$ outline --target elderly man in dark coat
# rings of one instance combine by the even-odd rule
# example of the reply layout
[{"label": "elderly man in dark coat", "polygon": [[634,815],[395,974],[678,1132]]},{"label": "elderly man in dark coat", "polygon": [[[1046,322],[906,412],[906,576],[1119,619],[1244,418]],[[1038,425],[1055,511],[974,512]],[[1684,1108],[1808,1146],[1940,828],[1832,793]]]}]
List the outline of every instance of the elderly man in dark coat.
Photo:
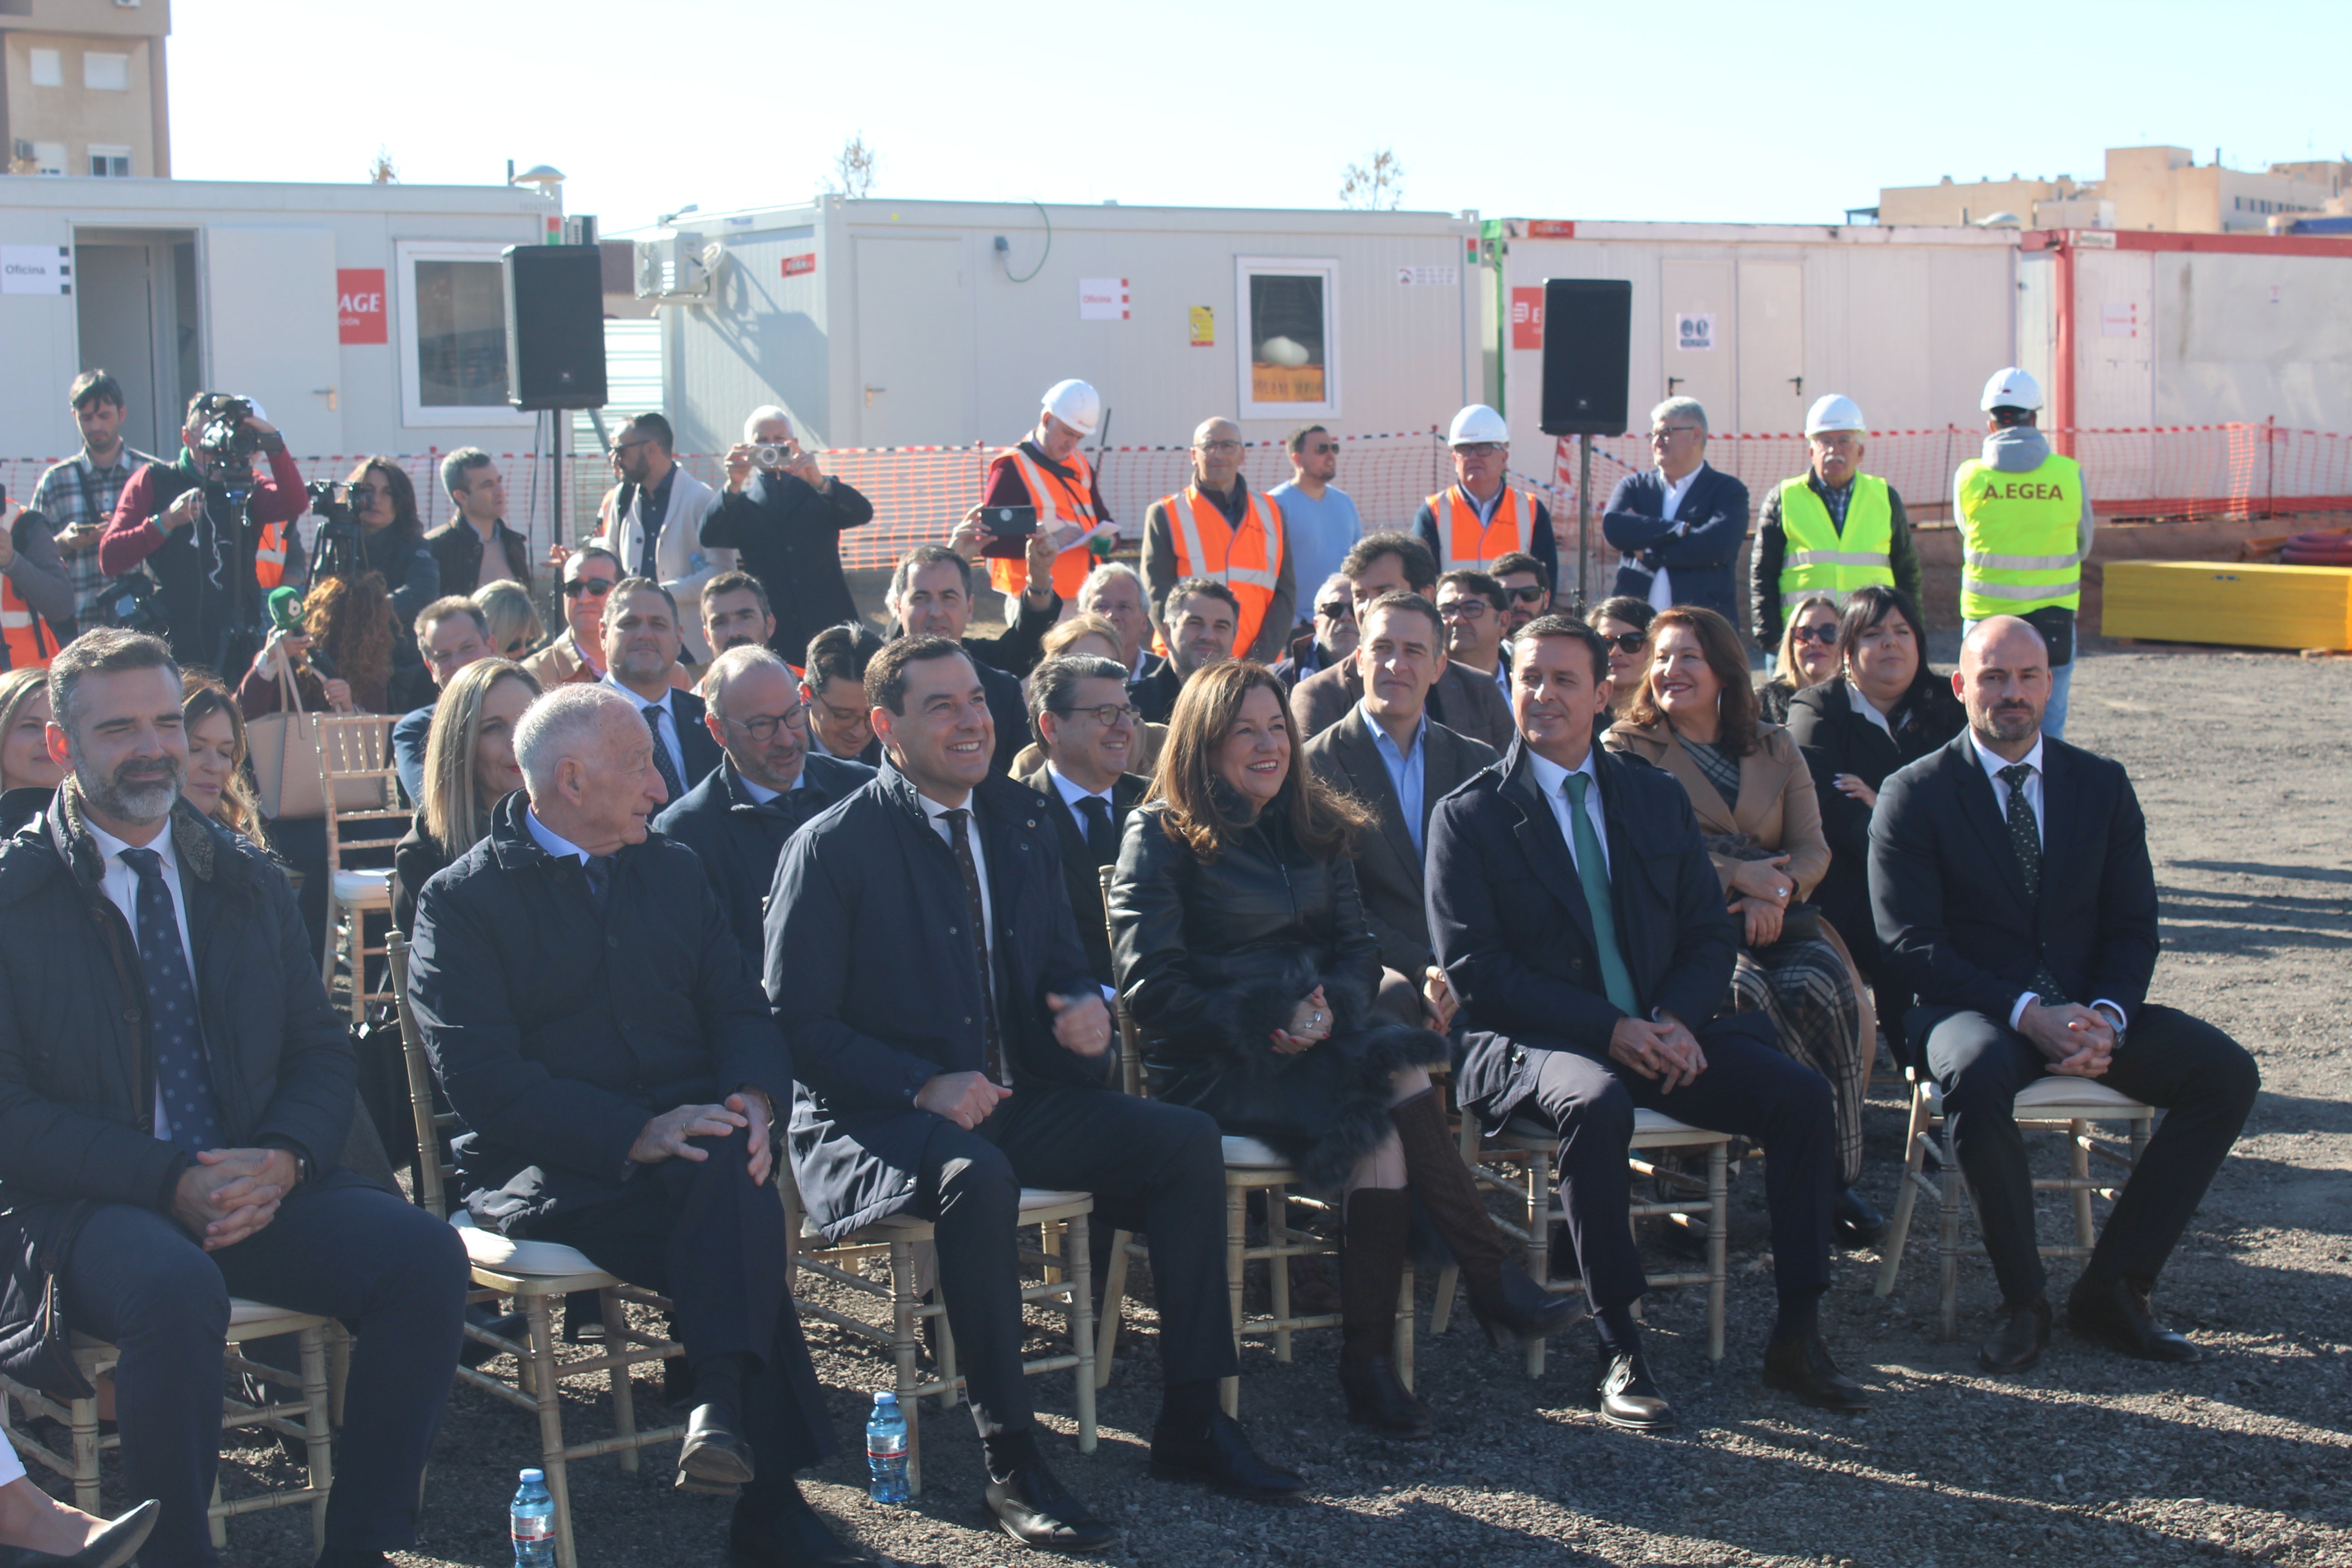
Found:
[{"label": "elderly man in dark coat", "polygon": [[874,1562],[871,1552],[839,1541],[801,1497],[792,1476],[830,1450],[826,1414],[788,1292],[784,1212],[766,1183],[772,1159],[771,1109],[792,1094],[793,1064],[696,855],[646,828],[665,793],[652,757],[653,737],[626,698],[603,685],[565,685],[539,699],[517,724],[514,748],[527,787],[499,803],[488,837],[426,883],[419,898],[413,942],[412,1003],[448,1100],[471,1131],[458,1143],[467,1208],[480,1226],[575,1247],[603,1269],[669,1296],[694,1386],[677,1483],[680,1490],[737,1495],[730,1546],[738,1568]]},{"label": "elderly man in dark coat", "polygon": [[[740,566],[760,581],[777,623],[770,647],[782,656],[797,659],[813,637],[828,626],[856,620],[858,614],[841,563],[840,535],[871,522],[876,511],[870,500],[835,476],[824,475],[814,454],[801,449],[785,410],[764,405],[746,421],[746,441],[732,447],[726,458],[726,484],[701,522],[700,544],[736,550]],[[777,455],[775,466],[761,466],[757,460],[763,448]]]},{"label": "elderly man in dark coat", "polygon": [[703,680],[709,731],[726,752],[726,761],[653,820],[653,827],[695,849],[745,954],[748,973],[758,975],[763,963],[762,916],[783,843],[803,824],[874,777],[875,769],[814,752],[809,745],[809,711],[790,668],[764,647],[743,647],[720,654]]},{"label": "elderly man in dark coat", "polygon": [[1294,1496],[1303,1484],[1261,1459],[1217,1403],[1217,1380],[1236,1371],[1223,1263],[1222,1142],[1214,1121],[1194,1110],[1120,1095],[1110,1086],[1109,1018],[1079,943],[1060,865],[1057,831],[1034,791],[990,773],[995,742],[985,689],[968,653],[944,638],[913,636],[888,646],[867,666],[866,692],[888,762],[878,778],[811,823],[787,843],[767,913],[767,987],[793,1051],[803,1089],[793,1108],[790,1157],[811,1216],[834,1239],[903,1209],[935,1222],[940,1280],[986,1461],[985,1507],[1016,1540],[1062,1552],[1099,1549],[1115,1532],[1061,1487],[1040,1453],[1022,1367],[1022,1319],[1013,1239],[1022,1185],[1092,1192],[1100,1221],[1150,1237],[1166,1394],[1150,1448],[1156,1469],[1250,1499]]},{"label": "elderly man in dark coat", "polygon": [[[221,1437],[223,1349],[232,1295],[347,1321],[358,1331],[320,1565],[376,1564],[415,1543],[421,1480],[459,1352],[467,1267],[457,1237],[442,1222],[340,1165],[353,1111],[356,1064],[287,879],[268,857],[179,801],[187,758],[179,674],[161,639],[108,628],[68,644],[50,668],[50,753],[71,770],[46,813],[0,848],[0,1244],[58,1290],[67,1329],[120,1347],[115,1393],[127,1494],[162,1500],[161,1519],[139,1556],[152,1568],[214,1563],[206,1519]],[[69,1368],[10,1360],[8,1371],[55,1394],[88,1392]],[[26,1343],[22,1321],[0,1325],[11,1344]]]}]

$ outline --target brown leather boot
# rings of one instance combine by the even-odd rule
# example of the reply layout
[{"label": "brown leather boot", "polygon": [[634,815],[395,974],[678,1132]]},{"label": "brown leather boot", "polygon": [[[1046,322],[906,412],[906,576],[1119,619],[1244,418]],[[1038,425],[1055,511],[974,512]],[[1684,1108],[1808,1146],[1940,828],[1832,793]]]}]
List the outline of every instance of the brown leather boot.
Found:
[{"label": "brown leather boot", "polygon": [[1427,1439],[1434,1429],[1428,1408],[1401,1383],[1392,1352],[1397,1307],[1409,1245],[1411,1198],[1405,1191],[1363,1188],[1348,1194],[1344,1214],[1340,1289],[1343,1340],[1339,1376],[1350,1419],[1400,1438]]},{"label": "brown leather boot", "polygon": [[1496,1226],[1447,1127],[1434,1088],[1391,1108],[1391,1117],[1399,1132],[1411,1184],[1458,1264],[1473,1312],[1497,1348],[1553,1334],[1573,1326],[1586,1315],[1580,1298],[1547,1292],[1528,1275],[1513,1244]]}]

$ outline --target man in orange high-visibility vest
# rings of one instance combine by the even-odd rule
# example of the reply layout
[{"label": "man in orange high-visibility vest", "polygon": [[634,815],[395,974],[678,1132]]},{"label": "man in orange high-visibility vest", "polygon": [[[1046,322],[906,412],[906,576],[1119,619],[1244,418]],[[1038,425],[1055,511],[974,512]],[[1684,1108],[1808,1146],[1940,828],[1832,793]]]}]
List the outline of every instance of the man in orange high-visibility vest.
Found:
[{"label": "man in orange high-visibility vest", "polygon": [[1425,500],[1415,517],[1413,531],[1436,559],[1441,572],[1465,570],[1491,573],[1496,562],[1509,553],[1529,554],[1542,563],[1552,583],[1559,583],[1558,551],[1547,506],[1530,490],[1507,484],[1508,428],[1499,413],[1485,405],[1462,408],[1452,423],[1447,438],[1457,482]]},{"label": "man in orange high-visibility vest", "polygon": [[1147,513],[1141,562],[1160,652],[1167,651],[1163,622],[1167,591],[1181,579],[1200,577],[1223,583],[1234,592],[1240,605],[1234,655],[1271,665],[1281,658],[1293,633],[1297,595],[1282,512],[1277,502],[1251,491],[1240,471],[1244,449],[1239,427],[1231,421],[1213,417],[1198,426],[1191,447],[1192,480],[1184,489],[1153,503]]},{"label": "man in orange high-visibility vest", "polygon": [[[1082,380],[1064,380],[1045,392],[1036,427],[1019,443],[997,454],[991,462],[982,500],[950,540],[950,547],[970,557],[985,540],[979,518],[990,507],[1034,507],[1040,532],[1046,532],[1056,552],[1051,574],[1053,593],[1059,600],[1075,604],[1080,584],[1118,538],[1118,530],[1108,516],[1092,468],[1079,447],[1100,426],[1102,402],[1095,388]],[[1012,600],[1024,595],[1030,584],[1026,558],[996,556],[986,560],[991,585]],[[1017,612],[1008,605],[1008,621]]]}]

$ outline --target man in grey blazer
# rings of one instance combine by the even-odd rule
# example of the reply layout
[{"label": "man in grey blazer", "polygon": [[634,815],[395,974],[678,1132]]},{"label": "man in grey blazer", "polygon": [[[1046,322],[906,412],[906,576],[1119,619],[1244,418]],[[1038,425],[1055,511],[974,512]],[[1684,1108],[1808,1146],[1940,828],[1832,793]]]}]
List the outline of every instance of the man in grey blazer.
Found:
[{"label": "man in grey blazer", "polygon": [[[1350,583],[1360,628],[1372,604],[1386,594],[1403,593],[1427,597],[1433,591],[1438,574],[1435,560],[1423,542],[1408,533],[1386,532],[1369,535],[1349,551],[1341,569]],[[1464,736],[1481,742],[1501,753],[1515,734],[1509,704],[1491,675],[1447,661],[1441,663],[1426,700],[1430,718]],[[1302,742],[1336,724],[1365,698],[1364,681],[1356,658],[1350,658],[1299,680],[1292,692],[1290,705],[1295,741]]]},{"label": "man in grey blazer", "polygon": [[1365,696],[1341,718],[1305,743],[1306,759],[1319,778],[1374,809],[1379,827],[1357,845],[1357,873],[1365,912],[1384,965],[1381,1001],[1409,1021],[1448,1028],[1454,1004],[1434,964],[1423,889],[1425,827],[1433,806],[1458,785],[1498,758],[1492,747],[1459,734],[1429,716],[1427,699],[1446,659],[1444,628],[1434,606],[1418,594],[1391,593],[1367,605],[1357,652],[1349,662],[1359,669]]}]

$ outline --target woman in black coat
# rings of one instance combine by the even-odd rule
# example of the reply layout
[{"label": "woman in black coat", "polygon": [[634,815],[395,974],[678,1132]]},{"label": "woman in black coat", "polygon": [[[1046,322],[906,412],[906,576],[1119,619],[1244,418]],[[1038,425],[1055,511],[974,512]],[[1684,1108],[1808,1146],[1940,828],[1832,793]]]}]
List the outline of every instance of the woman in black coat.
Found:
[{"label": "woman in black coat", "polygon": [[1399,1381],[1390,1354],[1414,1192],[1460,1262],[1475,1313],[1500,1342],[1566,1328],[1579,1313],[1529,1280],[1486,1212],[1450,1134],[1427,1068],[1447,1058],[1445,1040],[1377,1007],[1383,975],[1358,890],[1349,845],[1370,823],[1363,810],[1296,762],[1282,692],[1273,674],[1254,661],[1231,661],[1196,672],[1177,700],[1150,801],[1129,816],[1109,903],[1120,995],[1141,1029],[1156,1095],[1211,1113],[1227,1134],[1270,1143],[1315,1187],[1344,1191],[1340,1379],[1351,1418],[1397,1435],[1428,1436],[1429,1412]]},{"label": "woman in black coat", "polygon": [[523,783],[513,748],[514,731],[521,712],[541,692],[537,679],[510,660],[482,659],[459,670],[437,701],[427,742],[422,796],[411,830],[394,849],[393,925],[403,932],[412,931],[416,899],[425,881],[488,835],[492,807]]}]

